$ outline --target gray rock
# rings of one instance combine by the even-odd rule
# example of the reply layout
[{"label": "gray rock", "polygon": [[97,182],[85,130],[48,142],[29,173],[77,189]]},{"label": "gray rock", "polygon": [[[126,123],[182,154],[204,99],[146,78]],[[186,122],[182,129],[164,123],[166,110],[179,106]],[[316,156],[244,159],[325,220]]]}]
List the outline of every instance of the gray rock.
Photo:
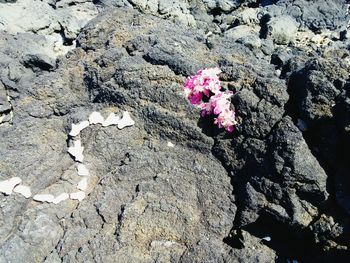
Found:
[{"label": "gray rock", "polygon": [[235,8],[239,6],[239,2],[241,1],[236,0],[232,1],[224,0],[205,0],[204,3],[211,12],[215,12],[216,9],[220,10],[223,12],[229,12],[233,10]]},{"label": "gray rock", "polygon": [[[251,235],[246,231],[242,231],[242,238],[246,241],[247,246],[243,248],[237,248],[229,249],[228,246],[220,246],[220,241],[208,239],[204,238],[195,245],[188,251],[183,255],[180,261],[183,262],[230,262],[235,263],[245,261],[247,260],[251,262],[269,262],[273,261],[277,258],[275,252],[267,246],[261,243],[261,240]],[[223,255],[219,252],[227,250],[228,251],[228,255]]]},{"label": "gray rock", "polygon": [[7,5],[4,4],[0,5],[0,30],[14,35],[18,33],[26,33],[34,34],[33,39],[36,34],[45,36],[44,46],[46,50],[45,55],[50,57],[65,54],[72,48],[66,46],[72,46],[74,41],[81,29],[86,23],[97,15],[97,8],[92,2],[80,1],[44,1],[23,0]]},{"label": "gray rock", "polygon": [[[197,117],[182,119],[189,106],[180,94],[183,77],[177,75],[166,66],[154,65],[142,59],[142,55],[132,56],[122,50],[122,45],[126,45],[130,39],[125,39],[119,46],[105,53],[103,44],[98,63],[104,68],[103,73],[96,78],[88,79],[99,66],[96,62],[83,61],[87,64],[85,79],[80,67],[73,64],[85,57],[83,49],[77,49],[59,64],[59,69],[52,72],[40,72],[31,84],[27,82],[18,91],[19,95],[13,98],[14,116],[13,125],[2,129],[1,161],[6,164],[8,173],[4,174],[3,179],[17,173],[31,188],[34,193],[48,191],[57,194],[64,189],[71,192],[74,170],[73,161],[66,152],[67,132],[73,119],[92,111],[94,106],[90,99],[102,106],[113,98],[120,100],[119,111],[129,108],[136,123],[136,127],[120,131],[116,128],[89,128],[81,134],[90,171],[96,177],[92,192],[77,208],[74,202],[70,201],[58,206],[29,202],[31,208],[18,226],[14,217],[9,215],[8,224],[25,242],[18,242],[17,235],[9,234],[9,238],[3,241],[2,247],[10,252],[0,253],[5,261],[17,261],[26,254],[31,261],[42,261],[48,257],[56,258],[55,249],[61,260],[68,262],[76,260],[90,261],[97,257],[102,261],[123,258],[128,262],[140,261],[151,262],[157,257],[165,259],[179,258],[187,248],[186,244],[195,244],[204,235],[221,241],[231,229],[236,209],[231,198],[232,187],[226,171],[210,152],[214,140],[202,134],[196,123]],[[129,11],[127,17],[124,9],[108,13],[109,19],[102,20],[108,22],[123,14],[126,26],[137,14],[140,19],[156,24],[157,20]],[[51,228],[51,236],[40,228],[41,220],[48,220],[47,227]],[[19,213],[13,201],[5,207]],[[175,149],[167,147],[167,139],[175,142]],[[101,249],[102,237],[111,244]],[[147,102],[143,108],[138,107],[142,101]],[[13,253],[19,248],[24,253]],[[169,103],[176,97],[178,103]],[[95,41],[106,42],[101,37]],[[37,246],[44,240],[46,245]],[[109,88],[110,97],[105,96]],[[97,84],[103,78],[103,85]],[[144,89],[139,89],[142,82]],[[170,251],[163,246],[170,246]],[[135,31],[135,37],[140,33]]]},{"label": "gray rock", "polygon": [[[242,210],[237,224],[246,225],[255,221],[264,210],[277,220],[287,221],[292,225],[300,225],[306,227],[318,214],[316,206],[324,201],[328,198],[328,194],[326,190],[326,181],[327,177],[324,171],[319,165],[316,159],[312,155],[301,135],[300,131],[295,127],[289,118],[284,118],[278,124],[265,145],[263,141],[255,139],[248,139],[241,144],[239,143],[231,145],[221,141],[217,147],[227,153],[229,151],[238,161],[230,163],[228,157],[224,157],[232,168],[238,174],[235,178],[236,184],[243,184],[244,190],[238,194],[243,195],[239,200],[243,200],[240,206]],[[245,178],[239,178],[245,175]],[[302,196],[301,200],[298,196]]]},{"label": "gray rock", "polygon": [[287,44],[294,41],[296,34],[298,30],[298,24],[292,17],[288,16],[279,16],[271,19],[267,24],[268,29],[268,33],[275,43],[280,44]]},{"label": "gray rock", "polygon": [[[298,108],[299,116],[306,121],[308,126],[312,126],[315,122],[333,117],[333,108],[335,104],[335,98],[340,94],[340,90],[334,84],[339,82],[340,83],[344,82],[346,77],[346,65],[336,70],[335,67],[331,66],[325,61],[312,60],[302,69],[291,78],[291,86],[290,91]],[[340,79],[336,80],[338,75]],[[343,64],[340,60],[339,63]]]},{"label": "gray rock", "polygon": [[233,28],[225,32],[228,38],[232,39],[232,41],[235,41],[243,44],[249,48],[254,49],[259,49],[261,46],[261,41],[259,37],[259,33],[258,30],[254,30],[254,28],[248,26],[242,25]]},{"label": "gray rock", "polygon": [[[0,180],[18,176],[36,193],[58,193],[75,191],[77,181],[76,166],[66,151],[71,142],[67,137],[71,124],[86,120],[92,111],[97,110],[106,116],[112,111],[128,110],[136,122],[135,126],[119,130],[115,127],[88,127],[81,134],[86,162],[92,176],[87,197],[81,202],[67,201],[58,205],[38,203],[15,194],[0,197],[0,261],[67,262],[271,262],[295,259],[302,261],[325,260],[331,255],[346,255],[348,242],[349,186],[345,171],[349,170],[346,158],[341,153],[350,146],[349,132],[348,41],[337,33],[347,23],[343,1],[335,1],[325,10],[327,3],[312,1],[261,1],[259,6],[255,1],[109,1],[94,3],[82,1],[46,1],[34,4],[26,10],[17,10],[27,1],[15,3],[16,12],[24,17],[8,26],[9,14],[2,16],[4,32],[0,32],[0,82],[5,88],[0,90],[0,103],[7,111],[13,109],[12,121],[0,126]],[[213,126],[211,118],[199,118],[199,112],[186,101],[181,87],[185,78],[202,67],[219,66],[223,71],[220,77],[224,88],[235,91],[231,106],[236,108],[238,124],[232,135]],[[310,42],[315,35],[307,28],[314,31],[333,30],[326,47]],[[36,22],[24,23],[26,15],[38,10],[46,13]],[[301,134],[295,123],[303,119],[309,128]],[[294,38],[295,30],[307,30],[306,39]],[[281,22],[293,21],[292,33],[281,26]],[[81,29],[86,22],[97,14],[97,9],[102,13]],[[166,146],[170,140],[175,148]]]},{"label": "gray rock", "polygon": [[331,1],[332,0],[322,1],[318,1],[314,0],[310,1],[302,0],[293,1],[287,0],[283,0],[273,5],[267,5],[265,10],[268,10],[269,14],[273,17],[277,17],[281,15],[288,15],[294,18],[301,26],[317,32],[318,31],[327,29],[334,30],[344,29],[346,26],[343,22],[347,20],[348,15],[347,12],[347,1],[343,0]]},{"label": "gray rock", "polygon": [[5,87],[0,82],[0,113],[4,113],[10,111],[11,109],[11,104],[9,102],[7,93]]},{"label": "gray rock", "polygon": [[96,5],[104,7],[104,8],[109,7],[132,7],[132,6],[128,0],[100,0],[95,2]]}]

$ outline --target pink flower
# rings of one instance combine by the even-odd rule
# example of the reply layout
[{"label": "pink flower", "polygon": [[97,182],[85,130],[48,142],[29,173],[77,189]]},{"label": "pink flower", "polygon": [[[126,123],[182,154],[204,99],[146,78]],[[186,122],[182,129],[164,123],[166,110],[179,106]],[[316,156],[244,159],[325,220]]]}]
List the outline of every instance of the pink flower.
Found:
[{"label": "pink flower", "polygon": [[225,128],[228,132],[232,132],[236,123],[235,118],[235,112],[229,109],[226,109],[220,113],[217,118],[214,119],[214,124],[217,124],[219,128]]},{"label": "pink flower", "polygon": [[210,101],[206,103],[204,102],[202,102],[199,106],[201,109],[201,116],[204,117],[206,115],[210,115],[212,112],[212,105]]},{"label": "pink flower", "polygon": [[190,99],[191,104],[196,105],[197,105],[201,104],[202,98],[202,93],[191,93],[188,97],[189,101]]},{"label": "pink flower", "polygon": [[228,100],[232,97],[233,93],[233,92],[230,91],[225,93],[223,92],[221,92],[216,94],[210,98],[211,105],[213,109],[214,114],[220,114],[222,111],[230,108],[230,100]]},{"label": "pink flower", "polygon": [[221,70],[217,68],[210,68],[208,69],[204,69],[200,70],[193,76],[188,77],[185,82],[184,87],[185,93],[188,98],[193,92],[195,94],[200,93],[204,93],[208,98],[211,92],[215,94],[216,94],[220,91],[221,87],[220,85],[220,81],[217,75],[222,72],[221,71]]},{"label": "pink flower", "polygon": [[[191,103],[201,109],[201,116],[209,115],[213,113],[218,116],[214,120],[214,124],[217,124],[219,128],[225,128],[228,132],[232,132],[236,123],[235,118],[235,112],[232,110],[230,110],[230,99],[233,95],[233,92],[230,91],[224,92],[221,91],[221,86],[220,81],[218,75],[222,71],[218,68],[208,68],[199,70],[195,75],[187,78],[184,84],[184,90],[185,94]],[[209,98],[203,101],[204,97]]]}]

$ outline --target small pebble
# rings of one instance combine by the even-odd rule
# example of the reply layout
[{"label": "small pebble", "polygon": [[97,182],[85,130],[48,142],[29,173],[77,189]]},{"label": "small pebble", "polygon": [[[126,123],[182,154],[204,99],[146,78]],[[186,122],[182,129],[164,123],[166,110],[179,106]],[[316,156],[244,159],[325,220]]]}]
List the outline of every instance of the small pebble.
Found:
[{"label": "small pebble", "polygon": [[175,145],[173,143],[169,141],[167,144],[168,147],[174,147]]}]

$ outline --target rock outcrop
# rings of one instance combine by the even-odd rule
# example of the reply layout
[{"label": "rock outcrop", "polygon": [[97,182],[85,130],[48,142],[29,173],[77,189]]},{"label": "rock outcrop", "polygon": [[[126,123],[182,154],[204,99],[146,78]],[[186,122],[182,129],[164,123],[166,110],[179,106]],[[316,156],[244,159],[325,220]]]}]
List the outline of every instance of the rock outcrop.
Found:
[{"label": "rock outcrop", "polygon": [[[91,181],[84,201],[70,200],[57,204],[42,203],[14,194],[0,196],[0,262],[278,262],[291,261],[346,262],[350,257],[350,191],[348,150],[350,145],[350,62],[347,1],[220,1],[166,1],[106,0],[90,2],[17,0],[0,4],[0,181],[17,176],[37,194],[70,192],[77,185],[75,161],[67,154],[71,125],[87,120],[92,111],[99,111],[106,117],[112,112],[129,111],[136,125],[120,130],[115,126],[91,125],[81,131],[79,137],[84,146],[84,163],[89,169]],[[220,78],[225,89],[236,91],[231,105],[236,109],[238,124],[232,134],[212,126],[211,118],[199,118],[199,112],[186,101],[182,88],[185,78],[200,69],[217,65],[222,71]]]}]

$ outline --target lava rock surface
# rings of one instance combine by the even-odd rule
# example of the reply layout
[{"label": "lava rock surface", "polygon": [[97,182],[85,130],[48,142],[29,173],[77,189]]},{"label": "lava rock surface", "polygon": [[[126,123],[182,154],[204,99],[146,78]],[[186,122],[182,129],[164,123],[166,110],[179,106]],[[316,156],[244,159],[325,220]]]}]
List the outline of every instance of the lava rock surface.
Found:
[{"label": "lava rock surface", "polygon": [[[71,200],[57,205],[37,202],[15,195],[0,195],[0,262],[286,262],[295,260],[299,262],[348,262],[350,258],[350,159],[350,53],[348,4],[344,0],[330,1],[281,0],[277,1],[175,0],[169,1],[147,0],[56,1],[8,0],[0,1],[0,181],[17,176],[35,193],[60,193],[74,188],[76,168],[73,160],[67,153],[69,131],[72,124],[85,120],[93,110],[100,111],[105,117],[111,112],[129,111],[136,124],[122,130],[112,127],[89,126],[80,133],[86,162],[91,174],[88,196],[81,202]],[[200,119],[198,110],[191,106],[184,96],[182,88],[185,78],[201,68],[220,66],[223,88],[236,92],[231,102],[237,114],[238,123],[232,135],[214,127],[210,118]]]}]

